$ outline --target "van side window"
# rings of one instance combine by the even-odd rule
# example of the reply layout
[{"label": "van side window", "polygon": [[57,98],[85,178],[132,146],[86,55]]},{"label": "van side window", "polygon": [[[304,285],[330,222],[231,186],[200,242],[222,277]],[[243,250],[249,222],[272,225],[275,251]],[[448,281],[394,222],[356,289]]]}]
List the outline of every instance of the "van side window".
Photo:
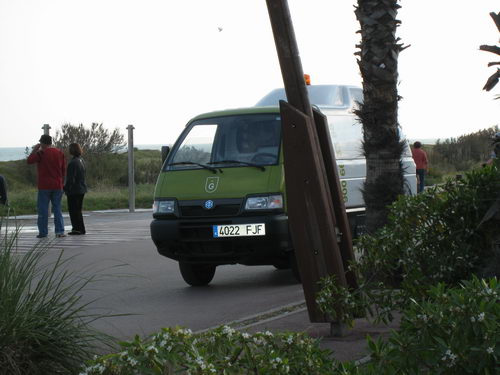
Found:
[{"label": "van side window", "polygon": [[335,153],[336,159],[360,159],[364,158],[362,150],[362,126],[356,119],[355,115],[341,115],[337,116],[330,116],[328,122],[329,129]]},{"label": "van side window", "polygon": [[361,89],[357,88],[349,88],[350,95],[351,97],[351,101],[353,106],[356,107],[358,106],[358,103],[363,103],[363,93]]}]

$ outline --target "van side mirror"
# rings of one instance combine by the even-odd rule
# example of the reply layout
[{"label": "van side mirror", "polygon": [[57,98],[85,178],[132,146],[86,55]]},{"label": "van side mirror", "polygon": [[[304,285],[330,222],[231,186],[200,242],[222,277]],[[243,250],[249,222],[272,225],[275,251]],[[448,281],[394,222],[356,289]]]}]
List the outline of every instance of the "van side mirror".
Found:
[{"label": "van side mirror", "polygon": [[168,146],[162,146],[161,148],[161,152],[162,164],[163,164],[168,155],[169,151],[170,151],[170,147]]}]

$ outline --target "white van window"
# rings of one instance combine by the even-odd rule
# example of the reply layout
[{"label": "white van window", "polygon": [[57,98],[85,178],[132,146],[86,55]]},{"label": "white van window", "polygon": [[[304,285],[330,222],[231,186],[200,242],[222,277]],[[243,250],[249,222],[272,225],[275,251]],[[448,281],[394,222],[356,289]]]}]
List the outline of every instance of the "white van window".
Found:
[{"label": "white van window", "polygon": [[336,159],[360,159],[364,158],[362,148],[362,125],[357,121],[355,116],[351,115],[340,115],[336,116],[328,116],[328,125],[335,153]]},{"label": "white van window", "polygon": [[349,88],[349,90],[352,102],[353,102],[353,106],[358,107],[358,103],[363,103],[363,92],[361,89],[357,88]]},{"label": "white van window", "polygon": [[214,167],[241,166],[247,164],[253,164],[261,166],[278,164],[279,158],[281,134],[280,118],[279,114],[246,114],[199,120],[193,122],[187,129],[179,146],[173,149],[166,166],[168,170],[189,169],[196,169],[202,167],[194,163],[204,164]]},{"label": "white van window", "polygon": [[[306,86],[309,94],[310,103],[314,105],[326,107],[344,107],[349,106],[349,99],[344,92],[343,86],[333,85],[316,85],[312,86]],[[284,88],[280,88],[272,91],[260,100],[255,106],[278,106],[280,100],[286,100],[286,94]]]},{"label": "white van window", "polygon": [[[217,124],[204,124],[206,125],[194,126],[184,139],[177,150],[173,159],[172,158],[172,163],[176,163],[188,161],[196,163],[206,163],[210,161],[210,157],[215,136],[217,129]],[[190,165],[180,165],[176,168],[183,169],[188,168]]]}]

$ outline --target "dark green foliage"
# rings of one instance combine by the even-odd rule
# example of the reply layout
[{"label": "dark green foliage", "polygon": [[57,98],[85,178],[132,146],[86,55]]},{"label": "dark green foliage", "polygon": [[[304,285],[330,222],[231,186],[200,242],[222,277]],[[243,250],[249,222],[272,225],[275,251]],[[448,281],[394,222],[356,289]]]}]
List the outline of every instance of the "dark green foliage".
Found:
[{"label": "dark green foliage", "polygon": [[90,314],[84,310],[89,306],[81,302],[81,292],[93,281],[95,277],[86,277],[82,274],[74,274],[66,268],[68,260],[63,260],[62,253],[51,260],[47,251],[48,244],[37,246],[25,253],[17,253],[17,238],[19,229],[12,228],[7,232],[4,221],[0,217],[0,228],[3,232],[0,238],[0,375],[14,375],[77,374],[82,362],[91,358],[95,351],[95,346],[110,342],[107,337],[94,331],[88,324],[103,316]]},{"label": "dark green foliage", "polygon": [[426,148],[430,162],[430,166],[432,170],[457,171],[467,171],[487,161],[491,157],[492,149],[492,138],[495,133],[499,131],[498,125],[490,128],[481,130],[470,134],[463,135],[457,138],[450,138],[443,141],[440,140],[433,146]]},{"label": "dark green foliage", "polygon": [[421,374],[425,375],[446,374],[452,375],[459,374],[498,374],[500,369],[500,285],[497,279],[483,280],[474,278],[470,281],[465,281],[456,287],[450,289],[441,283],[429,290],[425,299],[419,302],[410,300],[403,313],[400,330],[392,333],[387,343],[380,340],[376,342],[369,340],[369,344],[372,360],[361,373],[366,374]]},{"label": "dark green foliage", "polygon": [[137,336],[132,341],[121,343],[121,349],[119,353],[107,355],[90,362],[81,373],[85,375],[161,375],[188,374],[207,375],[211,374],[238,375],[248,374],[291,375],[341,375],[356,374],[354,366],[350,364],[343,365],[331,359],[328,351],[321,349],[317,340],[311,338],[303,333],[282,333],[274,334],[268,331],[251,334],[238,331],[228,326],[223,326],[206,332],[193,334],[190,330],[181,328],[165,328],[145,340]]},{"label": "dark green foliage", "polygon": [[[443,185],[430,189],[416,196],[402,196],[391,206],[388,224],[374,234],[361,237],[356,246],[361,257],[350,266],[359,276],[359,289],[354,291],[338,286],[335,280],[328,279],[323,281],[323,290],[318,301],[327,313],[335,314],[334,308],[341,304],[344,317],[359,315],[359,311],[363,310],[381,320],[392,320],[391,312],[395,310],[403,310],[411,299],[419,301],[425,299],[428,289],[439,282],[443,282],[449,285],[456,285],[463,280],[468,280],[475,274],[481,276],[500,276],[500,267],[492,269],[492,265],[500,263],[497,246],[499,222],[495,217],[485,222],[481,223],[484,216],[498,198],[500,190],[500,169],[496,166],[490,166],[469,172],[459,181],[450,180]],[[338,296],[329,300],[327,296]]]},{"label": "dark green foliage", "polygon": [[469,172],[460,181],[450,180],[438,187],[427,190],[423,193],[413,197],[401,197],[391,208],[388,225],[372,236],[366,236],[361,239],[358,245],[363,253],[361,261],[363,272],[375,273],[379,280],[388,280],[396,274],[401,274],[403,288],[417,292],[424,285],[432,285],[436,282],[444,282],[454,284],[464,279],[470,278],[471,274],[481,272],[492,256],[491,240],[498,229],[498,224],[492,221],[478,227],[483,216],[496,199],[500,190],[500,170],[495,167],[486,167]]}]

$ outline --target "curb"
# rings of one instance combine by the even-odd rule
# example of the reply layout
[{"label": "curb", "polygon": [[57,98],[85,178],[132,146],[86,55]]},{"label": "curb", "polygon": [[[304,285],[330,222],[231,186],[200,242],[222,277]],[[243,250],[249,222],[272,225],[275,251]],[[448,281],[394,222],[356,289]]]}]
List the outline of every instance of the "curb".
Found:
[{"label": "curb", "polygon": [[220,324],[197,331],[196,333],[206,332],[224,325],[229,326],[235,329],[240,330],[252,327],[263,323],[268,322],[282,318],[306,310],[306,306],[305,301],[298,301],[293,303],[279,307],[255,314],[236,320]]}]

